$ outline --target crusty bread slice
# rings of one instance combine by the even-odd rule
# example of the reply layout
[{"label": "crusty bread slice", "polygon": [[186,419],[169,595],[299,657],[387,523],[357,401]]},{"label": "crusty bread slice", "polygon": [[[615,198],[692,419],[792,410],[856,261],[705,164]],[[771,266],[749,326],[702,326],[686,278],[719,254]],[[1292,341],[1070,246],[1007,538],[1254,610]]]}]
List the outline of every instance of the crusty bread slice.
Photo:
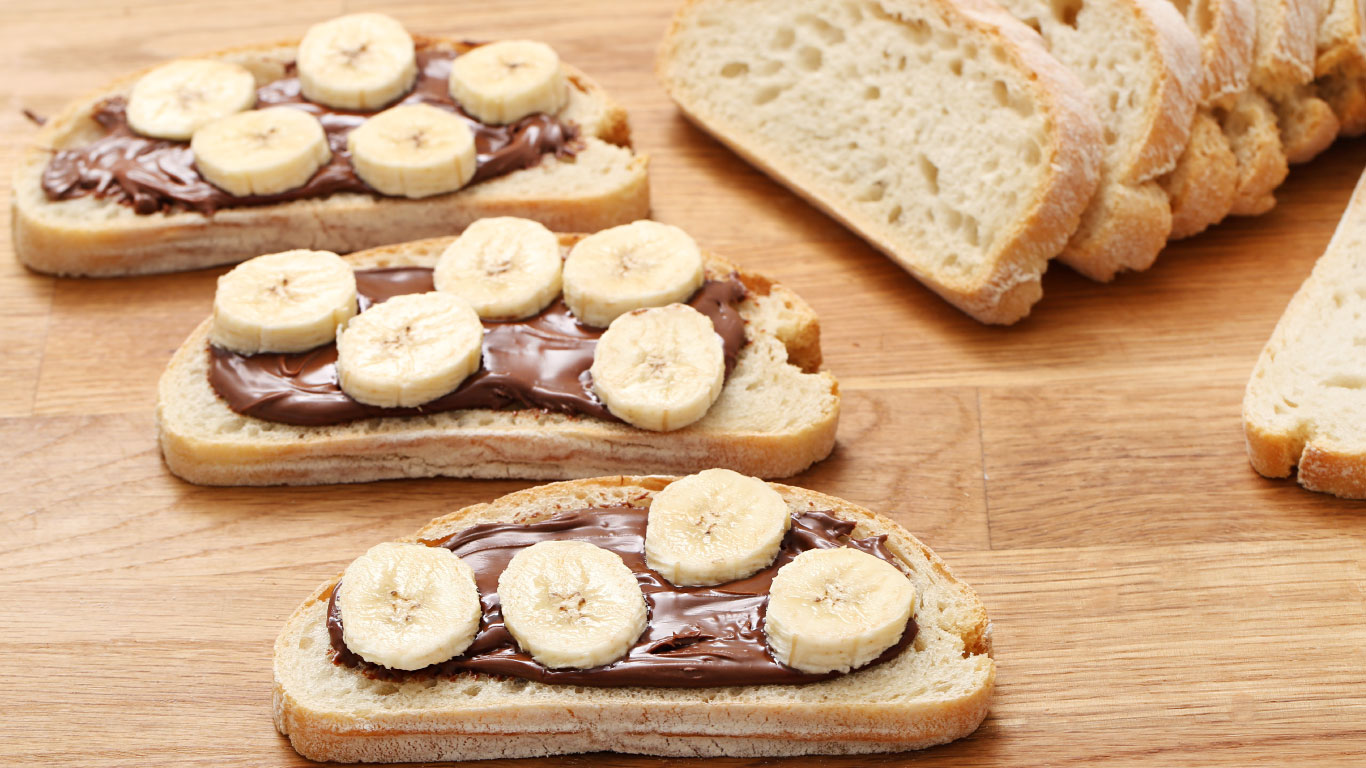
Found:
[{"label": "crusty bread slice", "polygon": [[1315,75],[1316,43],[1320,26],[1328,11],[1331,0],[1258,0],[1258,35],[1252,80],[1252,85],[1269,98],[1275,109],[1285,156],[1290,164],[1307,162],[1330,145],[1339,132],[1339,123],[1329,104],[1321,99],[1312,84]]},{"label": "crusty bread slice", "polygon": [[1275,206],[1274,190],[1285,180],[1289,170],[1274,108],[1267,98],[1253,87],[1235,96],[1229,97],[1214,111],[1237,159],[1239,173],[1234,201],[1229,213],[1244,216],[1259,215],[1268,211]]},{"label": "crusty bread slice", "polygon": [[[564,686],[471,674],[420,682],[380,683],[330,661],[324,611],[335,578],[320,586],[288,619],[275,644],[273,701],[276,727],[305,758],[335,761],[431,761],[528,757],[601,750],[672,756],[761,756],[889,752],[922,748],[971,734],[986,715],[995,675],[989,619],[979,598],[928,548],[892,520],[848,502],[809,490],[774,484],[793,511],[823,510],[856,524],[854,538],[885,534],[888,548],[905,566],[919,596],[918,635],[910,648],[886,663],[815,684],[683,689]],[[563,510],[620,505],[647,507],[651,498],[675,477],[603,477],[534,487],[436,519],[406,541],[441,538],[475,524],[504,521],[533,522]]]},{"label": "crusty bread slice", "polygon": [[[221,209],[210,218],[196,212],[136,214],[129,205],[93,196],[54,202],[46,198],[40,183],[51,151],[83,145],[103,135],[103,129],[90,118],[95,106],[111,96],[125,95],[144,72],[138,72],[73,102],[41,129],[34,144],[21,156],[13,178],[12,224],[15,252],[20,261],[36,271],[64,275],[107,276],[186,270],[236,262],[266,251],[308,248],[347,252],[389,243],[457,232],[476,219],[491,216],[516,216],[535,219],[558,231],[592,231],[646,217],[649,209],[647,157],[631,152],[627,114],[581,71],[565,65],[571,79],[570,102],[559,116],[581,126],[586,146],[571,159],[544,158],[537,166],[481,182],[454,193],[416,200],[347,193],[270,205]],[[280,78],[294,57],[297,41],[222,50],[205,57],[243,64],[263,83]],[[415,35],[419,49],[466,50],[469,44]]]},{"label": "crusty bread slice", "polygon": [[[275,423],[234,413],[212,388],[207,379],[209,319],[202,323],[176,352],[160,380],[157,413],[160,446],[169,470],[187,481],[208,485],[322,484],[433,476],[550,479],[591,476],[617,471],[692,472],[715,465],[762,477],[786,477],[827,456],[833,447],[839,408],[838,386],[832,374],[817,371],[821,360],[818,319],[808,305],[791,291],[754,273],[738,272],[749,293],[738,309],[746,321],[746,342],[718,400],[700,421],[673,432],[653,432],[595,418],[531,410],[501,411],[470,409],[419,416],[375,418],[335,426],[307,427]],[[356,269],[395,266],[433,266],[453,237],[443,237],[368,250],[346,257]],[[707,255],[707,275],[723,279],[738,268],[718,257]],[[560,235],[566,249],[582,235]]]},{"label": "crusty bread slice", "polygon": [[1349,136],[1356,136],[1366,133],[1366,21],[1361,4],[1356,0],[1331,0],[1331,4],[1319,28],[1316,44],[1315,72],[1317,79],[1316,85],[1319,95],[1330,104],[1340,123],[1340,133]]},{"label": "crusty bread slice", "polygon": [[1174,169],[1189,139],[1196,108],[1205,88],[1200,43],[1172,3],[1159,0],[1001,0],[1014,15],[1040,31],[1051,53],[1076,72],[1085,85],[1105,128],[1107,147],[1100,188],[1059,259],[1091,279],[1109,281],[1122,271],[1148,269],[1167,242],[1172,228],[1171,202],[1156,179]]},{"label": "crusty bread slice", "polygon": [[1226,217],[1232,209],[1237,195],[1240,176],[1238,157],[1214,110],[1219,104],[1248,88],[1255,42],[1255,0],[1171,0],[1200,40],[1204,79],[1201,104],[1195,115],[1189,140],[1174,170],[1159,180],[1169,198],[1172,217],[1170,239],[1179,239],[1195,235]]},{"label": "crusty bread slice", "polygon": [[1366,341],[1366,178],[1364,174],[1325,252],[1289,304],[1262,351],[1249,380],[1243,404],[1243,425],[1251,462],[1256,471],[1268,477],[1286,477],[1298,466],[1298,481],[1306,488],[1350,498],[1366,498],[1366,364],[1361,353]]},{"label": "crusty bread slice", "polygon": [[820,0],[689,0],[679,10],[662,45],[658,69],[664,85],[684,114],[751,162],[854,230],[941,296],[983,323],[1012,323],[1025,316],[1042,294],[1041,277],[1049,259],[1061,250],[1095,188],[1101,145],[1098,122],[1077,79],[1045,52],[1037,36],[996,7],[980,0],[852,0],[834,7]]}]

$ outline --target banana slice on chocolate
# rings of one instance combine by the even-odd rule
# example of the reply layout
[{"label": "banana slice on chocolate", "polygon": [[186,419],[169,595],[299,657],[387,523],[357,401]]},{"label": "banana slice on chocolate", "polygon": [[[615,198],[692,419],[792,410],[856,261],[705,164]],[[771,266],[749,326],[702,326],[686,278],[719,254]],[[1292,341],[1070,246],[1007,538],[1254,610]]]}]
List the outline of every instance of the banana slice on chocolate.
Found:
[{"label": "banana slice on chocolate", "polygon": [[646,220],[600,231],[581,240],[571,250],[563,270],[564,301],[580,321],[598,327],[608,327],[618,316],[635,309],[661,306],[687,300],[703,283],[705,275],[701,252],[696,243],[687,233],[677,227]]},{"label": "banana slice on chocolate", "polygon": [[452,294],[438,292],[397,296],[375,306],[353,319],[337,335],[337,373],[341,390],[358,402],[383,407],[416,407],[449,393],[480,367],[483,329],[476,312],[465,302]]},{"label": "banana slice on chocolate", "polygon": [[648,512],[645,547],[648,566],[676,586],[701,586],[721,584],[748,577],[773,563],[792,520],[788,506],[779,494],[764,481],[725,469],[710,469],[674,482],[655,495]]},{"label": "banana slice on chocolate", "polygon": [[583,541],[542,541],[516,553],[498,579],[498,594],[506,626],[521,648],[548,668],[590,668],[608,664],[624,656],[646,628],[647,612],[644,596],[634,574],[616,553]]},{"label": "banana slice on chocolate", "polygon": [[244,262],[219,278],[214,299],[211,341],[214,345],[243,354],[302,352],[335,340],[337,329],[357,313],[357,287],[353,269],[338,254],[322,251],[294,250],[260,256]]},{"label": "banana slice on chocolate", "polygon": [[897,567],[873,555],[847,547],[807,550],[781,568],[772,582],[764,627],[769,648],[777,661],[806,673],[846,672],[868,664],[898,642],[913,612],[915,588]]},{"label": "banana slice on chocolate", "polygon": [[309,100],[335,108],[351,110],[375,110],[393,102],[413,87],[417,72],[414,43],[408,32],[394,18],[378,13],[359,13],[340,17],[314,25],[307,32],[298,47],[296,65],[303,95]]},{"label": "banana slice on chocolate", "polygon": [[464,119],[451,112],[428,105],[405,105],[389,109],[371,118],[348,134],[348,146],[353,166],[362,180],[383,194],[413,198],[423,198],[460,189],[474,176],[477,160],[474,136]]},{"label": "banana slice on chocolate", "polygon": [[481,318],[489,320],[515,320],[537,315],[560,294],[562,261],[558,237],[540,223],[514,217],[497,217],[475,221],[443,253],[435,268],[434,279],[436,289],[457,295],[469,302]]},{"label": "banana slice on chocolate", "polygon": [[601,337],[596,347],[590,371],[594,390],[611,413],[629,424],[652,431],[671,431],[688,425],[702,418],[720,394],[724,383],[724,358],[721,340],[708,317],[686,304],[673,304],[663,307],[637,310],[618,317]]},{"label": "banana slice on chocolate", "polygon": [[365,660],[391,669],[415,670],[450,659],[467,649],[477,634],[482,612],[473,570],[449,549],[413,543],[386,542],[375,546],[347,566],[338,589],[337,602],[342,620],[345,647]]},{"label": "banana slice on chocolate", "polygon": [[304,185],[320,167],[330,160],[331,154],[323,128],[316,117],[301,110],[288,107],[274,107],[237,113],[217,120],[198,129],[190,141],[197,170],[207,181],[234,196],[265,195],[275,194]]},{"label": "banana slice on chocolate", "polygon": [[513,40],[481,45],[457,57],[452,66],[449,83],[450,95],[470,114],[487,124],[507,124],[534,113],[555,114],[567,104],[569,96],[568,81],[555,51],[548,45],[535,41]]},{"label": "banana slice on chocolate", "polygon": [[130,128],[140,135],[173,140],[189,140],[200,127],[216,120],[251,108],[256,103],[256,82],[251,72],[239,65],[222,61],[202,59],[185,59],[170,62],[154,69],[143,76],[134,84],[127,99],[126,115]]}]

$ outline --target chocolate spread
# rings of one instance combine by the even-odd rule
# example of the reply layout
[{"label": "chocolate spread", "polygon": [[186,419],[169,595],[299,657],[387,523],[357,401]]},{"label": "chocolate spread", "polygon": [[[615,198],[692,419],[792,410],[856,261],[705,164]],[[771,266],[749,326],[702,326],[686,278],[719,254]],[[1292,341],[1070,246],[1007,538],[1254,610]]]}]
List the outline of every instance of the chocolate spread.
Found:
[{"label": "chocolate spread", "polygon": [[[854,540],[847,537],[856,525],[820,511],[797,514],[774,563],[748,578],[712,587],[675,587],[645,565],[644,549],[647,510],[631,507],[607,507],[564,512],[537,524],[500,523],[477,525],[440,540],[422,543],[449,548],[473,569],[481,599],[483,617],[472,645],[459,657],[415,671],[393,670],[365,661],[345,647],[335,586],[329,599],[327,625],[334,662],[356,669],[369,678],[397,681],[448,676],[469,672],[518,677],[544,683],[601,686],[695,687],[807,683],[833,678],[839,673],[807,674],[779,663],[768,651],[763,625],[770,587],[778,569],[806,550],[850,545],[901,567],[881,536]],[[520,649],[503,623],[497,589],[498,578],[517,551],[540,541],[569,539],[589,542],[617,553],[636,575],[648,605],[650,623],[625,656],[606,666],[586,670],[545,668]],[[898,655],[913,642],[918,628],[912,617],[898,642],[871,663],[880,664]]]},{"label": "chocolate spread", "polygon": [[[208,378],[213,389],[237,413],[269,421],[304,426],[323,426],[372,417],[412,415],[463,409],[535,408],[618,421],[592,391],[589,373],[596,344],[603,330],[580,324],[560,299],[533,318],[510,322],[485,322],[481,368],[452,392],[417,408],[384,408],[358,403],[343,392],[337,380],[335,344],[328,344],[304,353],[243,355],[210,345]],[[728,373],[745,342],[744,320],[736,309],[746,290],[736,277],[722,281],[708,280],[688,302],[711,319],[722,340]],[[434,291],[431,268],[407,267],[356,271],[360,311],[396,295]]]},{"label": "chocolate spread", "polygon": [[[132,206],[139,215],[163,211],[193,210],[209,216],[219,208],[269,204],[307,198],[320,198],[343,191],[380,195],[359,178],[349,162],[347,135],[373,113],[340,110],[306,101],[291,63],[285,77],[257,88],[257,107],[287,106],[302,109],[320,118],[333,155],[303,186],[272,195],[233,196],[205,181],[196,170],[189,142],[150,138],[134,133],[127,122],[123,97],[114,97],[98,104],[92,116],[108,133],[85,147],[56,151],[43,173],[42,186],[49,200],[64,200],[90,195],[115,199]],[[477,169],[470,184],[536,165],[545,153],[571,157],[580,147],[578,127],[544,114],[533,114],[507,126],[484,125],[457,106],[448,92],[448,79],[454,54],[448,51],[426,50],[416,53],[419,73],[413,90],[395,104],[425,104],[449,110],[464,118],[475,135]]]}]

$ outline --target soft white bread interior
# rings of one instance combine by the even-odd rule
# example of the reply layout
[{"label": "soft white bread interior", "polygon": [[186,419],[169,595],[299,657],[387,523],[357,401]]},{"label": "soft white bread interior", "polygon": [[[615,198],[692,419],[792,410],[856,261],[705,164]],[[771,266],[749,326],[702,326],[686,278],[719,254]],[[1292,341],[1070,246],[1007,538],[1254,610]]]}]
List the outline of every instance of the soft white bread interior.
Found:
[{"label": "soft white bread interior", "polygon": [[[234,413],[212,388],[207,379],[209,319],[199,326],[176,352],[160,380],[157,413],[160,445],[169,470],[190,482],[209,485],[321,484],[432,476],[549,479],[590,476],[622,471],[693,472],[716,465],[761,477],[786,477],[827,456],[833,447],[839,408],[838,386],[832,374],[820,371],[819,321],[810,307],[793,292],[757,274],[738,272],[749,293],[739,309],[746,322],[746,342],[718,400],[700,421],[673,432],[652,432],[595,418],[530,410],[461,410],[418,416],[373,418],[335,426],[307,427],[275,423]],[[397,266],[433,266],[453,237],[444,237],[373,249],[346,257],[358,269]],[[718,256],[706,255],[707,275],[721,280],[738,269]],[[582,236],[560,235],[565,249]]]},{"label": "soft white bread interior", "polygon": [[1101,145],[1097,120],[1077,79],[1044,51],[1037,36],[994,6],[978,0],[853,0],[834,7],[819,0],[691,0],[678,11],[661,49],[658,74],[683,113],[751,162],[854,230],[941,296],[981,322],[1010,324],[1025,316],[1042,294],[1040,279],[1049,259],[1061,250],[1095,188]]},{"label": "soft white bread interior", "polygon": [[[921,602],[915,618],[919,629],[912,647],[888,662],[827,681],[802,685],[769,685],[689,689],[573,687],[467,674],[448,679],[395,683],[373,681],[330,661],[324,614],[334,579],[319,587],[290,617],[276,642],[274,656],[274,709],[276,726],[305,758],[337,761],[427,761],[528,757],[601,750],[673,756],[763,756],[887,752],[922,748],[971,734],[986,714],[995,674],[989,619],[973,589],[957,579],[941,559],[895,522],[848,502],[808,490],[774,484],[793,511],[825,510],[856,525],[853,538],[885,534],[889,550],[905,565]],[[440,538],[475,524],[502,521],[533,522],[566,510],[615,505],[648,506],[653,495],[675,479],[664,477],[605,477],[536,487],[438,518],[407,540]]]},{"label": "soft white bread interior", "polygon": [[1298,466],[1298,481],[1306,488],[1351,498],[1366,498],[1366,359],[1361,354],[1366,341],[1366,179],[1363,175],[1327,249],[1288,306],[1261,353],[1247,385],[1243,406],[1243,425],[1251,462],[1256,471],[1269,477],[1286,477]]},{"label": "soft white bread interior", "polygon": [[[65,275],[107,276],[187,270],[241,261],[264,252],[306,247],[343,253],[389,243],[457,232],[476,219],[493,216],[515,216],[534,219],[557,231],[593,231],[646,217],[649,209],[647,156],[632,153],[626,113],[598,85],[577,69],[565,65],[571,82],[569,103],[558,116],[578,124],[586,141],[574,158],[544,157],[538,165],[476,184],[456,192],[417,200],[353,193],[261,206],[225,208],[208,217],[197,212],[135,213],[131,206],[93,196],[51,202],[42,191],[42,175],[52,151],[85,145],[105,133],[90,117],[97,104],[113,96],[125,96],[143,72],[136,73],[72,103],[41,129],[34,143],[21,156],[13,178],[12,222],[15,251],[20,261],[36,271]],[[295,55],[297,41],[224,50],[204,57],[229,61],[248,67],[262,84],[279,79]],[[441,39],[414,36],[419,49],[465,50],[469,45]]]},{"label": "soft white bread interior", "polygon": [[1059,260],[1094,280],[1109,281],[1122,271],[1148,269],[1167,242],[1172,228],[1171,203],[1157,179],[1174,168],[1187,145],[1196,108],[1206,87],[1199,42],[1175,6],[1165,0],[1002,0],[1002,4],[1020,20],[1040,30],[1050,52],[1080,76],[1105,129],[1106,151],[1100,187]]}]

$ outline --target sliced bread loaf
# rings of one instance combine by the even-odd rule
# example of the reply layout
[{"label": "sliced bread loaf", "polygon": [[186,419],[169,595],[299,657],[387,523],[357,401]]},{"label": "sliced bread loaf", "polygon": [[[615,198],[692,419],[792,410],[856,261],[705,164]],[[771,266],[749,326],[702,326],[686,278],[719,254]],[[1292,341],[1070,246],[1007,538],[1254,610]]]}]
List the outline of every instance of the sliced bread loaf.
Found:
[{"label": "sliced bread loaf", "polygon": [[1327,249],[1288,306],[1261,353],[1247,385],[1243,406],[1243,425],[1252,467],[1267,477],[1285,477],[1298,468],[1298,482],[1306,488],[1351,498],[1366,498],[1366,359],[1361,352],[1366,344],[1366,179],[1363,175]]},{"label": "sliced bread loaf", "polygon": [[[223,208],[208,216],[191,210],[137,214],[131,206],[111,198],[92,195],[54,201],[45,195],[41,181],[53,151],[85,145],[106,133],[91,117],[99,105],[112,97],[125,97],[144,72],[136,73],[75,101],[42,128],[32,146],[21,155],[13,177],[12,224],[16,257],[36,271],[64,275],[106,276],[186,270],[236,262],[262,252],[300,248],[324,249],[343,253],[393,242],[457,232],[481,217],[514,216],[535,219],[559,231],[596,230],[646,217],[649,209],[648,157],[632,153],[626,113],[592,80],[575,68],[564,65],[570,83],[568,104],[557,116],[580,126],[585,145],[573,158],[544,157],[537,165],[483,181],[455,192],[417,200],[350,192],[268,205]],[[230,49],[199,57],[238,63],[252,72],[260,86],[283,77],[296,56],[297,41]],[[414,35],[417,50],[466,51],[471,44]]]},{"label": "sliced bread loaf", "polygon": [[[884,663],[821,682],[696,688],[570,686],[469,673],[403,682],[371,681],[354,669],[334,664],[328,656],[327,603],[336,578],[320,586],[289,618],[275,643],[273,700],[276,727],[302,755],[313,760],[351,762],[432,761],[530,757],[605,750],[669,756],[752,757],[813,754],[856,754],[910,750],[947,742],[970,734],[986,715],[995,675],[989,618],[977,595],[932,551],[895,522],[849,502],[804,489],[773,484],[792,512],[822,511],[855,524],[852,538],[886,535],[886,547],[904,567],[918,595],[917,634],[912,646]],[[647,507],[676,477],[603,477],[532,488],[440,517],[404,541],[435,541],[477,524],[503,522],[532,523],[561,511],[618,506]]]},{"label": "sliced bread loaf", "polygon": [[1025,316],[1041,295],[1041,274],[1069,237],[1096,185],[1102,144],[1096,118],[1077,79],[1045,52],[1037,36],[996,7],[980,0],[852,0],[834,6],[821,0],[690,0],[679,10],[663,43],[658,68],[665,87],[685,114],[734,150],[857,232],[937,293],[979,321],[1010,324]]},{"label": "sliced bread loaf", "polygon": [[1142,270],[1150,266],[1167,241],[1172,228],[1171,203],[1156,179],[1174,168],[1188,142],[1195,112],[1205,87],[1200,44],[1176,8],[1164,0],[1003,0],[1003,5],[1017,17],[1040,31],[1050,52],[1079,75],[1104,125],[1107,148],[1100,187],[1059,259],[1093,280],[1108,281],[1124,270]]},{"label": "sliced bread loaf", "polygon": [[[331,426],[297,426],[234,413],[208,382],[210,319],[201,324],[175,353],[159,383],[157,418],[160,446],[169,470],[183,479],[205,485],[322,484],[433,476],[550,479],[589,476],[629,468],[657,472],[690,472],[715,465],[762,477],[786,477],[827,456],[833,448],[840,403],[837,383],[831,374],[817,371],[821,360],[818,319],[808,305],[791,291],[759,275],[739,271],[748,295],[739,305],[747,339],[718,399],[700,421],[671,432],[654,432],[593,417],[536,410],[465,409],[420,415],[369,418]],[[346,257],[355,269],[435,265],[453,236],[372,249]],[[706,256],[706,273],[710,278],[725,280],[737,268],[719,257]],[[563,250],[583,236],[560,235]]]}]

